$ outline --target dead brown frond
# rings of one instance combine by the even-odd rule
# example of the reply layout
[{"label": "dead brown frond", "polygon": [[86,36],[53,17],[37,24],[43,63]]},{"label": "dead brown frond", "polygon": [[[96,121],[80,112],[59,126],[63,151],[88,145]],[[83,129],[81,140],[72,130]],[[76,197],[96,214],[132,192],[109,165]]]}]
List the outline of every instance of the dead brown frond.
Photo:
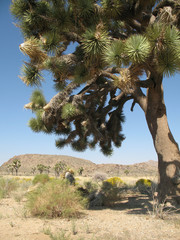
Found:
[{"label": "dead brown frond", "polygon": [[42,50],[39,44],[39,40],[34,38],[32,38],[28,39],[28,40],[21,44],[20,45],[19,47],[22,52],[27,55],[31,58],[32,62],[39,63],[43,62],[47,57],[47,56]]}]

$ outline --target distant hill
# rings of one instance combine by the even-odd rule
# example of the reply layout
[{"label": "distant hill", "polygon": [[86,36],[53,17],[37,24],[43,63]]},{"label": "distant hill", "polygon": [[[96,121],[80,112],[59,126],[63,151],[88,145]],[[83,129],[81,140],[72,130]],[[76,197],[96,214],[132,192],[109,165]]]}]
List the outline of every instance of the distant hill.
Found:
[{"label": "distant hill", "polygon": [[38,164],[42,164],[46,166],[50,166],[51,167],[50,174],[54,174],[53,168],[56,163],[60,161],[64,163],[75,171],[76,171],[81,167],[85,168],[84,169],[83,175],[89,176],[93,176],[96,172],[102,172],[106,173],[110,176],[119,176],[126,175],[126,170],[128,170],[128,175],[133,176],[149,176],[149,175],[153,176],[157,175],[157,162],[152,160],[146,162],[135,164],[130,165],[112,164],[95,164],[88,160],[73,157],[69,156],[59,155],[54,155],[34,154],[27,154],[23,155],[15,156],[14,157],[10,159],[6,162],[0,167],[0,174],[7,174],[7,166],[12,163],[14,159],[19,159],[21,162],[21,166],[19,170],[19,175],[31,175],[31,171],[34,166],[35,168]]}]

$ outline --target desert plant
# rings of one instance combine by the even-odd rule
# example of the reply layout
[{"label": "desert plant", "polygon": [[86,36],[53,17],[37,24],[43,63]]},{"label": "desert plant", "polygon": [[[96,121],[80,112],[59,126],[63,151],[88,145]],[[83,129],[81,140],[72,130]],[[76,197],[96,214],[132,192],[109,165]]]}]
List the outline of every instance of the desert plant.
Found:
[{"label": "desert plant", "polygon": [[121,178],[117,177],[112,177],[108,179],[104,182],[106,182],[110,183],[113,187],[119,187],[125,185],[125,184]]},{"label": "desert plant", "polygon": [[44,170],[48,175],[50,172],[50,170],[51,166],[45,166]]},{"label": "desert plant", "polygon": [[[136,103],[143,111],[156,151],[159,163],[159,196],[162,200],[167,195],[180,197],[178,186],[172,182],[172,178],[176,174],[174,170],[180,165],[180,154],[178,146],[174,139],[169,127],[163,91],[163,78],[174,75],[179,69],[180,64],[179,44],[180,40],[179,29],[179,0],[124,0],[120,1],[116,0],[77,0],[58,0],[12,0],[11,11],[14,16],[21,31],[24,35],[25,42],[20,45],[20,49],[24,54],[29,56],[29,61],[24,64],[21,78],[27,86],[40,86],[43,79],[42,72],[47,70],[51,72],[55,87],[58,91],[47,104],[45,98],[39,93],[31,97],[31,102],[27,108],[32,109],[36,116],[30,120],[29,125],[33,131],[62,135],[56,142],[58,149],[70,144],[74,150],[83,151],[89,147],[93,148],[98,145],[105,155],[111,155],[114,146],[120,147],[125,138],[122,133],[123,113],[123,107],[128,101],[133,100],[131,111]],[[174,87],[174,82],[170,81],[169,85]],[[75,47],[70,46],[73,42]]]},{"label": "desert plant", "polygon": [[37,167],[37,169],[41,175],[45,170],[46,168],[46,166],[42,164],[38,164]]},{"label": "desert plant", "polygon": [[78,170],[78,174],[81,176],[84,170],[83,166],[82,168],[81,166]]},{"label": "desert plant", "polygon": [[63,231],[59,232],[55,234],[52,233],[51,229],[48,228],[43,230],[44,234],[48,235],[51,239],[52,240],[71,240],[70,236],[65,234],[65,232]]},{"label": "desert plant", "polygon": [[126,176],[129,175],[129,170],[127,168],[124,172]]},{"label": "desert plant", "polygon": [[27,201],[27,206],[33,216],[38,216],[50,218],[59,217],[63,217],[68,218],[73,217],[77,217],[80,215],[80,211],[81,211],[84,204],[86,204],[86,199],[83,199],[77,191],[75,187],[69,185],[66,181],[54,179],[38,187],[33,191],[28,194]]},{"label": "desert plant", "polygon": [[21,166],[21,161],[17,159],[14,159],[12,165],[16,173],[16,177],[18,174],[19,169]]},{"label": "desert plant", "polygon": [[49,176],[46,174],[38,174],[40,175],[36,175],[33,180],[32,182],[34,185],[38,183],[44,184],[50,180]]},{"label": "desert plant", "polygon": [[136,186],[141,193],[146,194],[150,194],[152,187],[152,181],[148,179],[142,179],[144,178],[140,179],[136,182]]},{"label": "desert plant", "polygon": [[9,197],[11,192],[17,189],[18,188],[18,184],[16,180],[12,179],[8,179],[0,178],[0,199],[2,198]]},{"label": "desert plant", "polygon": [[60,161],[59,162],[55,164],[54,169],[56,178],[57,177],[59,177],[61,172],[66,168],[66,164]]},{"label": "desert plant", "polygon": [[10,171],[13,176],[14,168],[12,164],[11,164],[10,163],[7,167],[8,174]]},{"label": "desert plant", "polygon": [[124,187],[125,183],[120,179],[122,178],[116,177],[112,177],[103,182],[101,189],[103,196],[103,203],[105,206],[109,206],[113,205],[120,199],[121,195],[121,188]]},{"label": "desert plant", "polygon": [[37,169],[35,168],[37,167],[32,167],[31,172],[33,175],[34,175]]},{"label": "desert plant", "polygon": [[99,187],[97,183],[90,181],[85,181],[83,184],[85,189],[90,193],[98,190]]}]

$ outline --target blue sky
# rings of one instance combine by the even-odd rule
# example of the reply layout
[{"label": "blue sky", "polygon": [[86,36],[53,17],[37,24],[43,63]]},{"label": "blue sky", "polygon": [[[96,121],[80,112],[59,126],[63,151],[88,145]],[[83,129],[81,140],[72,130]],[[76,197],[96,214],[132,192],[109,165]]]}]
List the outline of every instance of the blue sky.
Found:
[{"label": "blue sky", "polygon": [[[20,32],[20,31],[13,23],[13,19],[9,10],[10,0],[0,0],[0,27],[1,31],[0,42],[0,81],[1,81],[0,96],[0,165],[10,159],[8,158],[22,154],[46,154],[67,155],[86,159],[98,163],[108,163],[131,164],[151,160],[157,160],[157,158],[149,131],[142,110],[136,105],[133,112],[130,111],[131,104],[130,102],[125,105],[124,112],[126,117],[126,121],[123,126],[123,131],[126,137],[125,141],[123,142],[122,147],[118,149],[114,149],[114,154],[110,157],[105,157],[100,151],[98,147],[94,150],[88,150],[81,153],[73,151],[69,146],[61,150],[60,150],[55,147],[55,141],[57,137],[53,135],[48,135],[40,133],[33,133],[27,124],[29,119],[33,116],[31,112],[22,108],[29,100],[33,88],[26,87],[18,77],[25,56],[19,51],[19,46],[23,41],[23,37]],[[180,99],[180,95],[179,91],[180,87],[180,76],[177,74],[170,78],[164,78],[164,84],[165,100],[170,128],[177,142],[180,143],[180,112],[179,107]],[[54,93],[52,89],[52,83],[49,76],[44,85],[43,86],[43,91],[47,100],[50,100]]]}]

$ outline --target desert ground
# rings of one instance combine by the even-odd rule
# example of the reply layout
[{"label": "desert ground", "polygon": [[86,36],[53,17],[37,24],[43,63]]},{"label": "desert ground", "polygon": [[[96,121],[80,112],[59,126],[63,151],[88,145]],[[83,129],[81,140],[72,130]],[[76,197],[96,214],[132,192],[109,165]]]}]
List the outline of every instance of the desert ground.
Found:
[{"label": "desert ground", "polygon": [[[163,212],[163,219],[152,211],[153,202],[149,196],[135,192],[128,192],[124,193],[119,201],[111,207],[95,207],[92,209],[88,209],[82,210],[82,215],[78,218],[68,219],[58,218],[52,219],[33,217],[29,214],[25,206],[26,204],[26,192],[33,187],[29,183],[29,186],[23,189],[12,192],[9,196],[0,200],[0,240],[70,240],[84,240],[88,239],[93,240],[169,240],[180,240],[180,214],[170,207],[169,212]],[[137,179],[130,177],[124,177],[123,181],[133,184]],[[85,180],[85,178],[81,178],[81,182]],[[4,178],[8,178],[8,176],[4,176]]]}]

